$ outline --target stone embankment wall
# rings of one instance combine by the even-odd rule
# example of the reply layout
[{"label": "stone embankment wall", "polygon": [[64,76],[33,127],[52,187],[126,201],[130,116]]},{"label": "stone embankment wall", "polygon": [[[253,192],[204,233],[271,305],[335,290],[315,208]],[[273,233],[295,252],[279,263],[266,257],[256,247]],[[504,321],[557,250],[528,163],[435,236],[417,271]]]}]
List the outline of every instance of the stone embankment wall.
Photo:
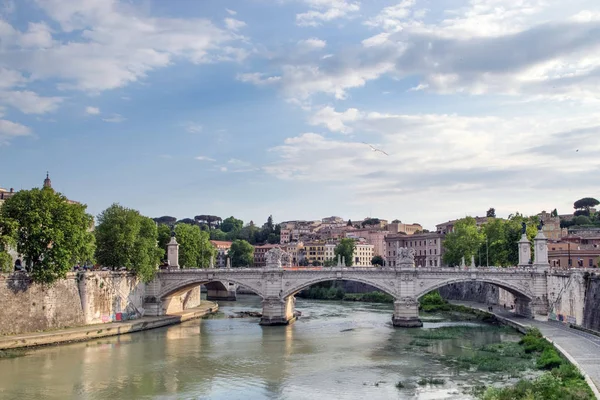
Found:
[{"label": "stone embankment wall", "polygon": [[[125,272],[88,272],[86,273],[68,273],[67,278],[57,282],[50,286],[31,283],[30,279],[24,273],[0,274],[0,335],[15,334],[56,329],[140,318],[144,315],[143,302],[146,286],[133,275]],[[200,305],[199,287],[168,299],[168,313],[177,312]]]},{"label": "stone embankment wall", "polygon": [[594,276],[587,279],[586,286],[585,306],[584,307],[583,325],[585,328],[600,332],[600,276]]},{"label": "stone embankment wall", "polygon": [[448,300],[466,301],[470,301],[488,304],[499,304],[499,295],[500,289],[496,286],[491,284],[479,282],[463,282],[461,283],[455,283],[440,288],[439,292],[442,297]]}]

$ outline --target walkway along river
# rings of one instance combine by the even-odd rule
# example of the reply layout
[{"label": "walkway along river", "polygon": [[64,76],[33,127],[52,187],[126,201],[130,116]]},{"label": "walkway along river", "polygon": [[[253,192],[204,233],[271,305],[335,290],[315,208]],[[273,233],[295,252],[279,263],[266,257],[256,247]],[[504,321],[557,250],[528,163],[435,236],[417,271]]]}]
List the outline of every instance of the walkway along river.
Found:
[{"label": "walkway along river", "polygon": [[[391,327],[390,318],[391,304],[380,304],[322,301],[298,299],[296,308],[302,312],[302,318],[292,325],[277,327],[261,327],[255,318],[227,318],[237,311],[260,311],[260,297],[240,295],[237,302],[220,302],[220,312],[213,316],[173,326],[133,334],[59,346],[45,347],[28,350],[26,356],[0,360],[0,398],[5,399],[167,399],[186,398],[234,399],[381,398],[444,399],[469,399],[471,386],[489,385],[502,380],[517,380],[506,373],[476,373],[453,367],[444,360],[470,355],[474,349],[489,344],[518,341],[519,335],[506,327],[460,322],[425,322],[422,329],[399,329]],[[460,335],[451,335],[443,340],[429,340],[432,332],[438,332],[444,326],[460,330]]]}]

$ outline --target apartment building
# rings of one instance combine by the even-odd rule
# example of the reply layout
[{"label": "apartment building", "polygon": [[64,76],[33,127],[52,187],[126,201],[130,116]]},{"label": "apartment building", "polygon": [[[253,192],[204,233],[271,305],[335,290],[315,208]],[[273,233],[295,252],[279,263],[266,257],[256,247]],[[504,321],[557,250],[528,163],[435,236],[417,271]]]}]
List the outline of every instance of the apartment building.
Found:
[{"label": "apartment building", "polygon": [[440,233],[425,233],[412,235],[394,234],[387,235],[385,239],[387,247],[386,265],[391,266],[395,266],[396,258],[398,253],[398,249],[402,247],[411,248],[415,250],[415,265],[418,267],[439,267],[443,266],[443,241],[444,235]]},{"label": "apartment building", "polygon": [[211,244],[217,249],[217,257],[215,261],[215,268],[222,268],[226,267],[226,261],[228,253],[232,243],[231,241],[224,241],[210,240]]},{"label": "apartment building", "polygon": [[364,242],[357,242],[355,246],[353,257],[353,266],[358,267],[372,267],[372,262],[374,245]]},{"label": "apartment building", "polygon": [[352,238],[358,240],[363,239],[369,244],[373,245],[373,256],[380,256],[385,257],[386,253],[386,247],[385,236],[390,233],[386,231],[368,229],[355,229],[346,233],[346,238]]},{"label": "apartment building", "polygon": [[387,225],[387,231],[390,233],[403,233],[407,235],[412,235],[423,231],[423,226],[417,223],[406,224],[399,222],[393,222]]},{"label": "apartment building", "polygon": [[270,250],[274,248],[281,248],[281,245],[269,244],[264,245],[256,246],[254,248],[254,260],[253,267],[258,268],[266,267],[266,253]]}]

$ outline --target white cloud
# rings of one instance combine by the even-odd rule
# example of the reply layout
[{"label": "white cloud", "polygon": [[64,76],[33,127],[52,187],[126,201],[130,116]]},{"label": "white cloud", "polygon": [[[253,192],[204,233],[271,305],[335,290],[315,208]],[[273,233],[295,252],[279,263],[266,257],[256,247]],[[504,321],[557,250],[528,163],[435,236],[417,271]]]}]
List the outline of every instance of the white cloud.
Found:
[{"label": "white cloud", "polygon": [[30,128],[21,124],[6,120],[0,118],[0,145],[7,145],[10,141],[10,140],[20,136],[27,136],[31,134]]},{"label": "white cloud", "polygon": [[353,130],[348,126],[344,124],[347,122],[352,122],[361,118],[361,114],[359,110],[355,108],[351,108],[343,112],[336,112],[334,108],[330,106],[325,106],[319,110],[309,118],[308,122],[312,125],[325,125],[331,132],[349,133]]},{"label": "white cloud", "polygon": [[246,26],[246,23],[240,20],[239,20],[232,18],[225,18],[225,24],[228,30],[236,31]]},{"label": "white cloud", "polygon": [[327,41],[316,38],[311,38],[307,39],[298,41],[298,49],[302,52],[308,52],[313,51],[320,50],[326,47],[326,42]]},{"label": "white cloud", "polygon": [[106,118],[102,118],[103,121],[111,123],[118,123],[122,122],[126,120],[122,115],[114,113],[111,117]]},{"label": "white cloud", "polygon": [[34,92],[25,90],[26,91],[0,91],[0,102],[18,109],[25,114],[42,114],[55,111],[63,100],[61,97],[43,97]]},{"label": "white cloud", "polygon": [[6,89],[11,88],[15,86],[19,86],[25,83],[27,80],[23,77],[21,73],[16,70],[11,70],[4,68],[0,67],[0,89]]},{"label": "white cloud", "polygon": [[243,73],[237,75],[237,79],[243,82],[252,83],[256,85],[266,85],[275,83],[281,80],[281,77],[277,76],[264,77],[266,76],[261,73]]},{"label": "white cloud", "polygon": [[86,113],[90,115],[96,115],[100,114],[100,109],[97,107],[87,106],[85,110]]},{"label": "white cloud", "polygon": [[207,161],[212,162],[216,161],[215,159],[205,156],[198,156],[194,159],[201,161]]},{"label": "white cloud", "polygon": [[324,22],[332,21],[336,19],[350,17],[357,13],[360,9],[360,3],[343,0],[301,0],[310,7],[309,11],[302,13],[296,14],[296,23],[301,26],[317,26]]},{"label": "white cloud", "polygon": [[238,13],[235,11],[227,8],[225,9],[228,14],[232,15],[236,15]]},{"label": "white cloud", "polygon": [[[57,79],[61,89],[77,89],[94,92],[121,87],[144,78],[150,71],[170,65],[178,58],[184,58],[196,64],[228,60],[238,60],[242,54],[233,44],[240,41],[240,37],[233,33],[215,26],[210,20],[198,18],[163,18],[146,15],[126,3],[113,0],[87,0],[66,2],[62,0],[37,0],[38,4],[61,30],[54,35],[45,23],[32,23],[24,33],[19,31],[0,19],[0,34],[3,38],[3,45],[0,49],[0,56],[6,67],[29,73],[32,80]],[[71,34],[68,40],[61,39],[65,33]]]},{"label": "white cloud", "polygon": [[220,171],[222,172],[226,172],[228,171],[227,167],[223,166],[221,168],[220,166]]}]

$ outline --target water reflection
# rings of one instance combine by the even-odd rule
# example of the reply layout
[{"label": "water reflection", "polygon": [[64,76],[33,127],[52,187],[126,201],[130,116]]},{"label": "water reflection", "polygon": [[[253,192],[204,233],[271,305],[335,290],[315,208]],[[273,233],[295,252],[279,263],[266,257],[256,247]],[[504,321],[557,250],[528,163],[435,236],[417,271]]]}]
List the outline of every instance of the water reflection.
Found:
[{"label": "water reflection", "polygon": [[[261,327],[256,318],[227,318],[229,314],[243,310],[260,310],[260,299],[253,296],[240,296],[238,302],[222,303],[219,315],[207,319],[192,321],[177,326],[91,342],[43,348],[31,351],[26,357],[0,360],[0,399],[164,399],[197,398],[225,399],[238,398],[253,399],[360,398],[467,399],[458,385],[473,383],[483,377],[454,372],[439,361],[441,356],[468,354],[472,348],[490,343],[517,339],[517,335],[487,328],[459,338],[431,342],[426,348],[412,346],[417,330],[394,329],[390,323],[391,306],[359,303],[344,303],[298,300],[297,307],[304,314],[294,325],[279,327]],[[449,382],[440,388],[416,386],[415,381],[424,376],[444,376]],[[400,391],[394,385],[400,380],[408,387]],[[437,327],[445,324],[429,322],[424,327]]]}]

